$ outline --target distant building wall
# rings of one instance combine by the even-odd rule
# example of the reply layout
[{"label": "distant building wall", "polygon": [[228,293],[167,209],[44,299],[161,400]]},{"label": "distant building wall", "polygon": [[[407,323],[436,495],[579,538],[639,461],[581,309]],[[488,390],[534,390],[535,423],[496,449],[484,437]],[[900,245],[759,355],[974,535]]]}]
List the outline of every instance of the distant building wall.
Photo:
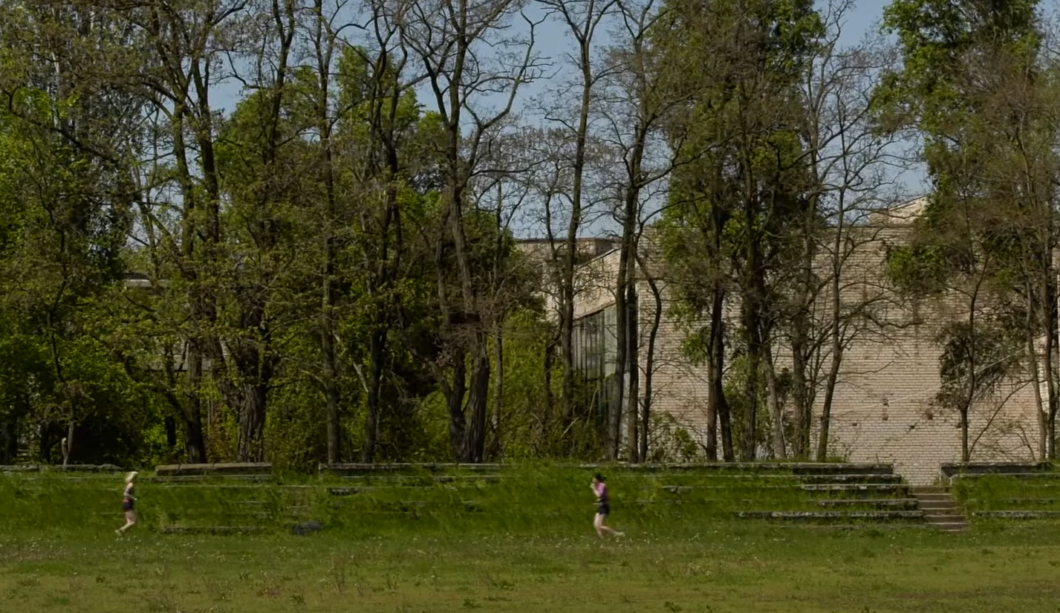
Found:
[{"label": "distant building wall", "polygon": [[[960,432],[957,415],[943,411],[933,403],[940,384],[938,361],[942,351],[935,340],[942,325],[961,314],[961,304],[952,300],[906,300],[890,288],[885,277],[887,247],[902,241],[908,230],[905,225],[920,210],[920,202],[872,216],[868,226],[849,229],[855,235],[840,279],[842,304],[848,314],[860,308],[873,323],[849,315],[846,320],[852,335],[842,359],[833,402],[829,454],[849,461],[894,463],[896,470],[914,484],[929,484],[938,477],[940,464],[960,460]],[[663,314],[656,340],[651,410],[668,414],[702,444],[706,441],[708,385],[706,366],[692,363],[681,349],[689,329],[670,317],[671,295],[662,285]],[[973,408],[970,432],[973,460],[1030,460],[1036,456],[1038,429],[1034,389],[1029,382],[1007,381],[993,397]],[[596,314],[613,310],[618,251],[598,257],[579,269],[580,287],[575,314],[585,323]],[[655,302],[644,278],[638,280],[641,349],[640,354],[641,389],[643,395],[648,337]],[[813,315],[818,330],[829,323],[830,293],[826,290]],[[790,366],[790,351],[782,338],[774,342],[778,371]],[[814,413],[815,447],[824,390],[818,388]],[[823,383],[831,355],[827,350],[822,353],[817,378]],[[823,253],[818,263],[821,277],[828,278],[829,254]],[[728,304],[727,320],[736,327],[736,305]]]}]

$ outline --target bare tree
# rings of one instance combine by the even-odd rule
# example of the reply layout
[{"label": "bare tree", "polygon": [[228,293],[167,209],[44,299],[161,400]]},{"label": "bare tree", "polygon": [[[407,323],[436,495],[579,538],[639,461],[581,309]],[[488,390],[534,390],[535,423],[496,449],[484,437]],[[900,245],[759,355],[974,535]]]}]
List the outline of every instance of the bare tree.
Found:
[{"label": "bare tree", "polygon": [[337,113],[332,101],[333,75],[341,42],[342,26],[338,25],[340,15],[350,3],[346,0],[327,1],[313,0],[312,7],[307,7],[304,25],[309,43],[309,56],[314,63],[315,89],[312,102],[314,128],[319,138],[320,164],[320,180],[323,185],[324,209],[321,224],[324,245],[321,269],[320,345],[321,349],[322,383],[326,406],[326,438],[328,463],[340,462],[341,454],[340,417],[342,400],[336,344],[335,310],[338,304],[338,275],[336,264],[341,237],[338,232],[339,221],[336,182],[334,135]]},{"label": "bare tree", "polygon": [[564,182],[558,194],[569,208],[565,235],[558,248],[551,223],[553,199],[547,198],[549,223],[545,224],[551,260],[558,269],[558,289],[560,359],[563,374],[562,389],[564,428],[570,425],[575,399],[572,339],[574,330],[575,268],[578,258],[578,235],[594,204],[592,194],[585,189],[590,165],[592,108],[599,82],[607,73],[596,66],[594,41],[598,29],[610,12],[616,0],[540,0],[542,4],[553,14],[575,41],[576,53],[568,56],[568,62],[578,73],[571,83],[579,92],[578,104],[571,107],[559,92],[569,89],[565,83],[546,96],[545,121],[558,126],[559,134],[573,142],[572,151],[562,147],[564,170],[569,172],[569,185]]},{"label": "bare tree", "polygon": [[686,155],[679,132],[671,131],[669,136],[678,138],[676,143],[666,143],[665,123],[688,102],[675,85],[674,65],[666,61],[653,42],[653,34],[670,16],[661,2],[654,0],[629,0],[616,3],[620,24],[616,29],[617,42],[609,51],[608,85],[601,113],[606,126],[602,139],[620,162],[611,183],[617,188],[613,194],[615,219],[622,227],[615,299],[617,315],[616,403],[608,414],[607,450],[610,458],[617,459],[620,453],[622,416],[626,415],[629,461],[639,461],[640,397],[639,321],[637,287],[638,247],[646,198],[652,196],[650,187],[669,177],[681,157]]},{"label": "bare tree", "polygon": [[[465,217],[468,207],[468,189],[471,179],[482,170],[483,142],[511,113],[521,86],[537,77],[540,61],[534,54],[534,37],[538,24],[523,12],[523,0],[489,0],[473,3],[468,0],[395,0],[402,42],[410,50],[434,96],[434,107],[444,125],[445,143],[441,153],[444,188],[441,197],[440,229],[446,239],[437,241],[436,255],[438,302],[442,317],[442,331],[448,342],[446,360],[452,376],[440,380],[448,408],[450,433],[454,456],[464,462],[480,462],[485,452],[487,401],[490,380],[489,329],[482,318],[482,305],[468,251]],[[459,289],[455,302],[445,276],[451,252]],[[503,100],[499,108],[490,108],[484,98],[497,96]],[[467,379],[467,361],[471,361],[469,390]],[[523,24],[522,32],[512,29],[517,22]]]},{"label": "bare tree", "polygon": [[[874,124],[878,73],[896,60],[896,50],[885,40],[871,36],[855,47],[842,45],[843,25],[855,3],[851,0],[833,0],[820,12],[826,29],[803,75],[805,160],[809,175],[809,201],[796,233],[794,266],[790,275],[784,327],[791,353],[794,412],[793,456],[806,458],[810,453],[813,408],[819,391],[823,394],[817,442],[817,459],[822,462],[827,456],[832,408],[846,347],[875,323],[870,313],[881,298],[881,292],[851,292],[864,281],[862,272],[850,266],[879,240],[879,229],[863,228],[870,212],[892,205],[897,195],[897,178],[904,165],[899,148],[900,134],[882,134]],[[817,366],[825,356],[828,365],[822,382]]]}]

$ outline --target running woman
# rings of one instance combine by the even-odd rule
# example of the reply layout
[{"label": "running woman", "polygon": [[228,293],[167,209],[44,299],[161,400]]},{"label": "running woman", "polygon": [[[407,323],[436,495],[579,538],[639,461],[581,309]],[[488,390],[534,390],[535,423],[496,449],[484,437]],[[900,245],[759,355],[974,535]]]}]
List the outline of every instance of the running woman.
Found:
[{"label": "running woman", "polygon": [[126,521],[125,525],[115,531],[117,535],[121,536],[130,528],[137,523],[137,515],[135,510],[134,481],[138,473],[136,472],[129,472],[125,478],[125,486],[123,494],[122,508]]},{"label": "running woman", "polygon": [[594,520],[594,526],[600,538],[604,538],[604,532],[608,532],[617,536],[624,535],[603,524],[610,511],[608,490],[604,478],[601,474],[596,474],[593,479],[592,485],[592,489],[597,499],[598,508]]}]

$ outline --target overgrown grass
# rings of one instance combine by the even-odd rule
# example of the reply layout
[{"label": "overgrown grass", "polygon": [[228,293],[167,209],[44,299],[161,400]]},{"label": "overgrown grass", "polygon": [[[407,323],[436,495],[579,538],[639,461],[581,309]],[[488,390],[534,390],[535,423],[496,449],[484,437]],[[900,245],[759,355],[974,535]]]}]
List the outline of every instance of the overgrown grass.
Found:
[{"label": "overgrown grass", "polygon": [[[589,488],[592,471],[575,468],[527,466],[507,469],[499,473],[463,470],[433,471],[411,468],[394,473],[340,478],[283,477],[267,483],[251,483],[226,478],[184,483],[144,480],[138,485],[138,509],[145,529],[155,531],[165,526],[188,527],[219,526],[258,526],[278,531],[311,519],[352,537],[366,537],[394,532],[436,534],[450,532],[454,534],[508,532],[520,534],[558,535],[579,531],[594,512],[594,497]],[[615,469],[607,472],[613,507],[621,521],[647,532],[677,530],[729,519],[739,510],[820,510],[817,499],[846,496],[843,492],[824,495],[803,490],[794,476],[781,470],[726,474],[713,472],[651,472]],[[32,476],[14,474],[0,477],[0,535],[29,531],[68,537],[101,532],[120,519],[121,478],[113,475],[66,476],[46,473]],[[845,510],[866,509],[856,502]]]},{"label": "overgrown grass", "polygon": [[[120,524],[121,476],[11,475],[0,480],[0,611],[75,611],[83,613],[198,613],[375,611],[394,612],[500,611],[578,613],[633,611],[740,613],[1056,611],[1060,593],[1060,522],[978,522],[970,535],[867,526],[849,533],[733,519],[734,510],[815,509],[820,495],[802,489],[792,475],[781,470],[734,473],[607,470],[613,499],[613,524],[627,532],[626,538],[599,542],[590,526],[594,509],[589,470],[528,465],[499,473],[461,470],[438,472],[411,468],[386,476],[312,478],[284,477],[263,485],[228,479],[177,483],[146,480],[138,487],[143,524],[120,540],[111,531]],[[253,536],[163,535],[160,526],[263,525],[272,530]],[[326,529],[306,537],[288,536],[285,529],[295,521],[320,520]],[[980,480],[975,491],[1003,494],[1010,485]]]},{"label": "overgrown grass", "polygon": [[66,540],[28,536],[0,538],[0,598],[6,610],[23,612],[74,611],[85,613],[302,613],[342,611],[416,612],[499,611],[575,613],[630,611],[739,613],[898,612],[1054,612],[1060,593],[1055,577],[1060,563],[1060,529],[1051,524],[959,535],[912,531],[823,532],[753,523],[712,523],[654,532],[623,522],[629,533],[625,539],[599,542],[582,516],[550,534],[533,535],[528,531],[466,534],[418,530],[355,538],[346,533],[327,532],[304,538],[290,536],[214,537],[163,536],[142,529],[122,539],[100,536]]},{"label": "overgrown grass", "polygon": [[955,497],[969,511],[1020,510],[1060,511],[1060,472],[1044,474],[1030,478],[1024,478],[1001,475],[995,475],[957,479],[951,489]]}]

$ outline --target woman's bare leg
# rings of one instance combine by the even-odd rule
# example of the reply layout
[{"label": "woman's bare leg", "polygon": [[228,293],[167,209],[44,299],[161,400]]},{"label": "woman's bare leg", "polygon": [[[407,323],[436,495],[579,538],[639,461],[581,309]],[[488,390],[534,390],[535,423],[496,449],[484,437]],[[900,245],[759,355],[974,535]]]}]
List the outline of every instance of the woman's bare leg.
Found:
[{"label": "woman's bare leg", "polygon": [[137,517],[135,511],[127,511],[125,514],[126,521],[125,525],[116,531],[119,535],[124,534],[125,531],[135,525],[137,521]]},{"label": "woman's bare leg", "polygon": [[594,526],[599,537],[603,538],[605,532],[607,532],[617,536],[621,536],[624,534],[604,525],[605,516],[601,514],[597,514],[594,520]]}]

